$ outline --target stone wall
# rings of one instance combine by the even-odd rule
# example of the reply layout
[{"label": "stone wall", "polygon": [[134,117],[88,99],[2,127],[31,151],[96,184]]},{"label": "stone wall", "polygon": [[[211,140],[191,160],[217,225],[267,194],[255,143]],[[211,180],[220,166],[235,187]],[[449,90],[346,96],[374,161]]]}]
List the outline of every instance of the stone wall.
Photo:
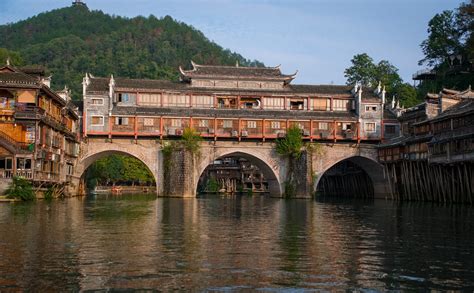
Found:
[{"label": "stone wall", "polygon": [[165,156],[163,164],[164,170],[163,195],[169,197],[195,197],[196,191],[194,182],[195,180],[195,155],[181,148],[179,149],[174,149],[170,154]]}]

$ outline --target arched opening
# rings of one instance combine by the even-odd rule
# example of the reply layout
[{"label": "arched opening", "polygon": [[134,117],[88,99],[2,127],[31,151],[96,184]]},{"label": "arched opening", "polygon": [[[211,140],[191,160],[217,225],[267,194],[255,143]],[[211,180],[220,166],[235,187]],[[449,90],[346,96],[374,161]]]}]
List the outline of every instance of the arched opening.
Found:
[{"label": "arched opening", "polygon": [[268,194],[274,196],[281,196],[281,188],[280,183],[275,173],[268,164],[259,158],[252,155],[241,152],[235,152],[218,157],[215,159],[202,170],[196,187],[197,194],[217,193],[236,194]]},{"label": "arched opening", "polygon": [[82,183],[87,193],[156,193],[157,183],[155,175],[150,169],[144,161],[128,153],[117,151],[106,151],[89,156],[83,161],[84,167],[84,171],[81,177]]},{"label": "arched opening", "polygon": [[355,198],[367,198],[382,197],[386,195],[385,187],[386,189],[385,180],[383,174],[383,166],[372,160],[364,157],[356,156],[338,162],[327,169],[320,177],[316,184],[316,194],[324,196],[352,197]]}]

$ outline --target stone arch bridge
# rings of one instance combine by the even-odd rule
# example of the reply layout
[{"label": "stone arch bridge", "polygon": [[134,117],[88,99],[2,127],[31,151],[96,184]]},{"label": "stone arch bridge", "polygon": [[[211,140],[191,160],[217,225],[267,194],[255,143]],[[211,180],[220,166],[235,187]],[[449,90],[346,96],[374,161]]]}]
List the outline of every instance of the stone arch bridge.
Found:
[{"label": "stone arch bridge", "polygon": [[[136,141],[131,139],[114,139],[110,141],[104,138],[89,138],[82,145],[81,152],[74,176],[75,180],[70,187],[70,193],[78,194],[86,170],[94,161],[111,154],[124,154],[132,156],[143,162],[154,176],[157,186],[157,193],[161,196],[188,197],[195,197],[199,179],[207,167],[219,158],[230,155],[246,158],[260,169],[269,184],[269,191],[272,196],[282,196],[287,179],[288,171],[288,159],[276,154],[273,142],[205,141],[201,143],[200,155],[191,160],[186,160],[183,155],[174,166],[170,176],[164,176],[164,162],[161,141],[141,139]],[[362,145],[342,143],[332,143],[328,144],[319,144],[318,151],[311,154],[304,154],[296,164],[297,181],[299,179],[296,197],[307,198],[312,196],[316,190],[319,181],[326,171],[335,165],[343,161],[351,161],[364,170],[369,176],[373,184],[375,197],[384,198],[389,196],[388,185],[384,176],[383,167],[377,161],[377,149],[372,145]],[[173,191],[164,192],[164,186],[173,186]]]}]

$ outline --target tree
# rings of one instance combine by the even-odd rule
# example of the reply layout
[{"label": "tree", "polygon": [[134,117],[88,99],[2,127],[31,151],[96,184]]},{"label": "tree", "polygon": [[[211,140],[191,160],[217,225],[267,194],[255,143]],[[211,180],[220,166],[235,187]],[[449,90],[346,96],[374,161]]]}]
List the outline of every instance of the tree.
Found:
[{"label": "tree", "polygon": [[347,79],[347,84],[352,85],[359,81],[362,85],[367,86],[371,86],[374,82],[376,75],[376,66],[374,63],[372,58],[366,53],[362,53],[354,56],[351,61],[352,65],[351,67],[347,68],[344,72]]},{"label": "tree", "polygon": [[14,66],[19,66],[23,65],[23,60],[19,53],[14,51],[7,50],[6,48],[0,48],[0,66],[3,66],[1,65],[6,64],[6,60],[8,59],[10,60],[10,64]]},{"label": "tree", "polygon": [[379,82],[386,87],[387,94],[393,94],[395,89],[403,83],[402,79],[398,73],[398,69],[387,60],[381,60],[376,66],[375,70],[375,74],[373,78],[373,83]]},{"label": "tree", "polygon": [[452,54],[460,54],[463,50],[463,45],[467,30],[460,14],[449,10],[447,10],[435,15],[428,23],[428,38],[421,43],[421,47],[424,54],[425,58],[419,61],[419,66],[426,63],[430,66],[438,66],[446,61]]},{"label": "tree", "polygon": [[414,106],[420,102],[420,101],[417,97],[417,90],[411,85],[407,83],[401,83],[395,87],[393,91],[393,95],[397,101],[399,101],[401,106],[406,107],[410,107]]}]

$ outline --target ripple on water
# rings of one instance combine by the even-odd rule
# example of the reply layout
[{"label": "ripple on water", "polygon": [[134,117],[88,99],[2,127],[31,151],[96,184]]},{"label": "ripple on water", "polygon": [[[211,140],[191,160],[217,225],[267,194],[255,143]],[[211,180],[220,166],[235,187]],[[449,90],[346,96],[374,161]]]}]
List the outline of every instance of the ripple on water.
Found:
[{"label": "ripple on water", "polygon": [[473,212],[467,207],[434,207],[430,204],[395,204],[383,201],[290,201],[261,197],[211,198],[185,200],[135,196],[131,198],[125,195],[107,199],[83,200],[72,199],[45,204],[41,202],[31,205],[0,205],[0,290],[67,291],[106,289],[153,289],[187,291],[251,291],[292,292],[350,290],[365,291],[447,289],[474,289],[474,236],[471,230],[474,222]]}]

